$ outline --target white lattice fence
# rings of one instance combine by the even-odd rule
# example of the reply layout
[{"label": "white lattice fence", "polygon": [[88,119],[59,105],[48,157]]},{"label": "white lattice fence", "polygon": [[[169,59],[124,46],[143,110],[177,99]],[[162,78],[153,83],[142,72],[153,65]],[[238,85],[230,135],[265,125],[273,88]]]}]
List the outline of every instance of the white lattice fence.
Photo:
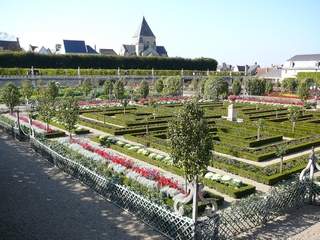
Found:
[{"label": "white lattice fence", "polygon": [[40,151],[48,156],[50,161],[58,167],[69,174],[77,178],[100,194],[138,217],[146,223],[159,231],[171,239],[183,240],[194,239],[194,222],[189,218],[185,217],[181,217],[175,214],[128,189],[122,186],[100,176],[83,166],[73,161],[62,156],[35,139],[31,139],[31,144],[35,149]]}]

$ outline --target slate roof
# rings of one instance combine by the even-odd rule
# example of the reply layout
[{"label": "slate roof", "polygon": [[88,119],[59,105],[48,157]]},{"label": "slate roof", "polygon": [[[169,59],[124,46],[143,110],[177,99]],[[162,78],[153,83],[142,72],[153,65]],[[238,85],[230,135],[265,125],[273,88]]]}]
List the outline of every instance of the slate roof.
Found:
[{"label": "slate roof", "polygon": [[157,52],[160,56],[167,55],[167,52],[164,46],[157,46],[156,49]]},{"label": "slate roof", "polygon": [[143,17],[142,21],[136,33],[133,37],[145,36],[146,37],[155,37],[155,36],[149,26],[147,22],[144,17]]},{"label": "slate roof", "polygon": [[100,54],[105,55],[107,55],[114,56],[118,54],[112,49],[101,49],[99,50]]},{"label": "slate roof", "polygon": [[320,54],[307,54],[303,55],[296,55],[286,61],[320,61]]},{"label": "slate roof", "polygon": [[79,40],[63,40],[65,51],[65,53],[87,53],[87,49],[86,46],[85,41]]},{"label": "slate roof", "polygon": [[126,52],[131,53],[129,54],[134,53],[135,53],[135,45],[133,45],[123,44],[123,46]]},{"label": "slate roof", "polygon": [[246,66],[243,66],[237,65],[238,71],[241,72],[245,72],[246,68]]},{"label": "slate roof", "polygon": [[89,45],[86,45],[87,53],[94,54],[98,54],[98,52]]},{"label": "slate roof", "polygon": [[0,40],[0,50],[15,51],[20,51],[21,49],[20,45],[18,41],[12,41]]}]

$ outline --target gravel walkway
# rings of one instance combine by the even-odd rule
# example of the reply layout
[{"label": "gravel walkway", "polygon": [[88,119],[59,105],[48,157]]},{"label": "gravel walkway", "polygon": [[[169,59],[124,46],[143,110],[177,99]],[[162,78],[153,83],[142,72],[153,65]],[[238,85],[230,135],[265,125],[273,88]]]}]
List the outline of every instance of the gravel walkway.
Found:
[{"label": "gravel walkway", "polygon": [[49,239],[70,240],[79,240],[86,239],[90,240],[109,239],[145,239],[152,240],[165,239],[161,235],[142,223],[133,216],[105,200],[82,184],[48,163],[48,162],[30,148],[27,143],[20,143],[12,139],[0,131],[0,239],[9,240],[45,240]]}]

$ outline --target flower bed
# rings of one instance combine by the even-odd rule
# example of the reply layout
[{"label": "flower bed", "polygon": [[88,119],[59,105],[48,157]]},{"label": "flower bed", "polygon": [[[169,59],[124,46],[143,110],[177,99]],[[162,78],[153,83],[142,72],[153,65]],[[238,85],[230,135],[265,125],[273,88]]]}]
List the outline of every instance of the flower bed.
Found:
[{"label": "flower bed", "polygon": [[67,144],[70,148],[79,152],[84,155],[89,156],[91,155],[91,158],[96,159],[107,161],[109,168],[118,173],[122,173],[127,177],[136,181],[144,185],[150,189],[160,189],[160,191],[164,192],[171,197],[183,192],[184,187],[177,182],[179,181],[167,177],[163,175],[157,170],[140,165],[127,158],[117,155],[108,151],[92,145],[89,143],[82,140],[76,139],[72,139],[72,143],[68,143],[68,140],[64,139],[59,141],[65,145]]},{"label": "flower bed", "polygon": [[289,98],[288,99],[275,97],[259,96],[232,96],[232,99],[236,101],[237,102],[246,102],[250,103],[251,102],[258,103],[279,104],[288,105],[292,105],[303,106],[304,104],[301,100]]}]

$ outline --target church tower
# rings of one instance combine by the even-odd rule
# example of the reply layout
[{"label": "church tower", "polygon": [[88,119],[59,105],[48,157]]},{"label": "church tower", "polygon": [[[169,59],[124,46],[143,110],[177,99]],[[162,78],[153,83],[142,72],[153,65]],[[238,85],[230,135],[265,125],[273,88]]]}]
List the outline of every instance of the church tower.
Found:
[{"label": "church tower", "polygon": [[134,42],[136,53],[137,56],[148,55],[158,56],[159,55],[156,50],[156,38],[144,17],[143,18],[141,24],[140,24],[136,33],[133,37],[134,38]]}]

